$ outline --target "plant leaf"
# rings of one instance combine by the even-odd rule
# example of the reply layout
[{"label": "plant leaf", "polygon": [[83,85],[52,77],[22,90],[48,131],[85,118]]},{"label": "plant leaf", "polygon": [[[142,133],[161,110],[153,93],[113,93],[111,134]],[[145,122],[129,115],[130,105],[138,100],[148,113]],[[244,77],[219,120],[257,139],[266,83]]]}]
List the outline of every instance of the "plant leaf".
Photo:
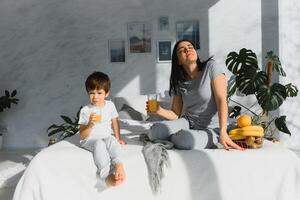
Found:
[{"label": "plant leaf", "polygon": [[236,91],[237,87],[236,85],[236,81],[234,79],[230,79],[228,82],[227,91],[227,98],[231,97]]},{"label": "plant leaf", "polygon": [[62,127],[58,127],[60,128],[54,129],[50,132],[49,131],[48,136],[51,136],[60,132],[62,132],[63,128]]},{"label": "plant leaf", "polygon": [[61,117],[65,122],[69,124],[73,124],[72,120],[67,116],[63,115],[61,115]]},{"label": "plant leaf", "polygon": [[290,82],[289,84],[285,85],[286,93],[287,97],[296,97],[298,93],[298,90],[296,86],[291,84]]},{"label": "plant leaf", "polygon": [[246,95],[255,94],[259,88],[260,87],[267,84],[267,76],[265,72],[263,71],[257,72],[255,69],[251,68],[244,68],[244,69],[240,71],[236,78],[236,83],[239,90],[240,91]]},{"label": "plant leaf", "polygon": [[258,69],[257,58],[256,54],[251,50],[249,50],[244,48],[239,51],[239,55],[235,52],[231,52],[227,55],[226,64],[227,68],[234,74],[237,75],[238,71],[245,67],[249,68],[250,67],[254,69]]},{"label": "plant leaf", "polygon": [[281,116],[275,119],[275,124],[278,130],[282,132],[287,133],[289,135],[291,135],[291,133],[287,127],[286,124],[286,116]]},{"label": "plant leaf", "polygon": [[229,114],[229,118],[237,118],[237,115],[238,117],[241,113],[240,114],[241,108],[240,106],[234,106],[234,107],[230,113]]},{"label": "plant leaf", "polygon": [[15,91],[14,89],[11,95],[11,97],[14,97],[17,93],[16,89]]},{"label": "plant leaf", "polygon": [[265,123],[270,121],[270,117],[269,116],[261,115],[256,115],[258,116],[253,116],[252,119],[252,125],[261,125]]},{"label": "plant leaf", "polygon": [[285,86],[282,85],[278,83],[274,83],[271,87],[267,87],[266,85],[261,86],[258,91],[256,95],[259,105],[265,110],[270,111],[275,110],[280,107],[280,106],[286,98],[286,95]]},{"label": "plant leaf", "polygon": [[10,96],[10,95],[9,91],[5,90],[5,95],[8,99]]},{"label": "plant leaf", "polygon": [[48,127],[47,132],[51,129],[56,128],[60,127],[59,126],[55,124],[52,124],[52,125]]},{"label": "plant leaf", "polygon": [[265,58],[272,62],[273,66],[273,70],[274,69],[280,74],[278,75],[285,76],[286,76],[286,74],[283,69],[281,65],[281,63],[279,57],[272,52],[274,51],[270,51],[268,52],[267,53],[267,54]]}]

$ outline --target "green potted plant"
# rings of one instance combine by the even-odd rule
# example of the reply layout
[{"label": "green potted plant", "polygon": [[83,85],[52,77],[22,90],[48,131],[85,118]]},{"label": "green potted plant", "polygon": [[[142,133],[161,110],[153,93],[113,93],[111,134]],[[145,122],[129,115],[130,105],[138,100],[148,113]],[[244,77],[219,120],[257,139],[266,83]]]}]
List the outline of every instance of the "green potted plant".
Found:
[{"label": "green potted plant", "polygon": [[52,124],[47,130],[49,138],[50,137],[49,141],[49,145],[50,145],[56,142],[72,136],[79,132],[79,125],[78,123],[79,119],[79,115],[81,106],[76,115],[76,117],[73,117],[73,120],[69,117],[65,115],[61,115],[60,117],[62,118],[63,122],[64,123],[58,124]]},{"label": "green potted plant", "polygon": [[[231,52],[227,55],[226,64],[228,70],[232,72],[235,79],[229,80],[228,89],[228,97],[229,101],[232,101],[238,105],[235,109],[235,115],[240,115],[241,106],[253,114],[253,124],[258,124],[263,126],[265,130],[265,137],[272,139],[274,138],[274,130],[270,130],[270,124],[274,122],[277,129],[282,132],[291,135],[291,133],[286,124],[286,115],[271,117],[269,111],[276,111],[282,104],[285,99],[289,97],[295,97],[298,93],[297,87],[291,83],[283,85],[278,82],[273,82],[272,80],[273,72],[277,72],[279,76],[286,76],[278,56],[271,51],[267,52],[266,58],[267,62],[266,71],[261,70],[258,65],[256,54],[252,50],[243,48],[238,52]],[[260,113],[256,113],[246,106],[232,99],[232,95],[236,93],[238,91],[246,96],[253,95],[256,97],[256,103],[260,105],[261,111]]]},{"label": "green potted plant", "polygon": [[[19,99],[16,98],[17,91],[15,90],[14,89],[12,93],[8,92],[10,91],[5,90],[5,94],[4,95],[0,97],[0,112],[2,112],[6,109],[10,108],[11,106],[11,104],[18,104]],[[4,133],[6,131],[6,127],[0,125],[0,150],[2,147],[2,143],[3,131]]]}]

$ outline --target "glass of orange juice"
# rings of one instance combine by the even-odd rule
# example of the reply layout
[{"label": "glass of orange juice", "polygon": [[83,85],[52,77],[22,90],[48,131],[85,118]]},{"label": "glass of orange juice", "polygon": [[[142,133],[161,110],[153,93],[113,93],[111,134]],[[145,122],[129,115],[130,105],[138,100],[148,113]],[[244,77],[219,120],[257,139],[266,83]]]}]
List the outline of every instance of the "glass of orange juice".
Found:
[{"label": "glass of orange juice", "polygon": [[157,109],[158,104],[157,99],[157,94],[149,94],[148,97],[148,108],[150,112],[155,112]]},{"label": "glass of orange juice", "polygon": [[102,115],[101,108],[96,106],[93,106],[92,109],[92,113],[96,114],[95,115],[95,122],[100,122],[102,119]]}]

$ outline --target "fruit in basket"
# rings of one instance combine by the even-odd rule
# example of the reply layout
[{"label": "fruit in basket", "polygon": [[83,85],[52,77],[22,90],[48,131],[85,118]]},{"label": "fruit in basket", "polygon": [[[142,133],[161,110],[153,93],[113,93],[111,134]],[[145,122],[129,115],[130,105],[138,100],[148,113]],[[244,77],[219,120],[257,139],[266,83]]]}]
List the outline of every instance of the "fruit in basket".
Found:
[{"label": "fruit in basket", "polygon": [[255,139],[255,137],[253,136],[249,136],[247,137],[246,137],[245,141],[248,147],[252,148],[256,148]]},{"label": "fruit in basket", "polygon": [[252,122],[252,119],[250,115],[240,115],[237,119],[237,126],[241,128],[243,127],[250,126]]},{"label": "fruit in basket", "polygon": [[238,144],[247,148],[258,148],[262,146],[263,140],[264,130],[261,126],[257,126],[251,125],[250,126],[246,126],[241,128],[236,128],[229,131],[229,137],[233,140]]},{"label": "fruit in basket", "polygon": [[235,135],[252,136],[263,136],[264,131],[262,127],[260,126],[256,126],[252,125],[254,126],[247,126],[240,128],[236,128],[229,131],[229,135]]},{"label": "fruit in basket", "polygon": [[235,134],[234,135],[230,134],[229,135],[230,139],[235,140],[241,140],[246,138],[246,136]]},{"label": "fruit in basket", "polygon": [[255,139],[255,143],[259,145],[262,145],[263,141],[263,137],[258,137]]}]

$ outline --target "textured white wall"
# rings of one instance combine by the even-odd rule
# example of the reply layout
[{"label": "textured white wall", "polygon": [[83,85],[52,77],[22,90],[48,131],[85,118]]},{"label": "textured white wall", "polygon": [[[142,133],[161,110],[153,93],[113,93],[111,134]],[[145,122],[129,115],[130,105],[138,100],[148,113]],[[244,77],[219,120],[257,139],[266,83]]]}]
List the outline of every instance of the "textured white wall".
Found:
[{"label": "textured white wall", "polygon": [[[111,95],[129,95],[144,94],[152,92],[161,92],[167,89],[170,70],[170,63],[156,63],[156,40],[163,39],[171,39],[174,43],[176,39],[175,22],[179,20],[189,20],[198,19],[200,23],[200,38],[201,48],[200,53],[203,59],[213,54],[219,65],[224,65],[226,56],[232,49],[236,51],[243,47],[250,48],[258,53],[259,58],[261,58],[262,40],[262,14],[261,1],[257,0],[250,1],[242,0],[188,0],[184,1],[176,0],[125,0],[121,1],[113,0],[89,0],[85,1],[75,0],[49,0],[1,0],[0,5],[0,91],[17,89],[20,104],[7,111],[0,114],[0,124],[6,125],[8,131],[4,136],[5,143],[4,147],[8,148],[41,147],[47,144],[46,128],[51,124],[61,122],[58,115],[65,114],[71,116],[75,114],[80,105],[86,104],[87,100],[84,88],[84,82],[87,75],[96,70],[100,70],[109,74],[112,80]],[[128,54],[127,31],[127,22],[141,21],[150,22],[152,26],[152,52],[143,54]],[[120,64],[113,64],[109,62],[108,53],[108,39],[126,39],[126,63]],[[168,16],[170,25],[167,32],[158,32],[158,16]],[[268,44],[272,47],[273,42],[278,44],[279,40],[271,35]],[[273,17],[269,26],[273,27]],[[295,123],[295,130],[299,130]],[[295,63],[291,64],[296,68]],[[269,1],[271,5],[274,1]],[[284,50],[290,46],[286,46]]]},{"label": "textured white wall", "polygon": [[[300,5],[299,1],[295,0],[291,0],[287,1],[283,0],[279,0],[279,14],[280,18],[279,23],[280,30],[279,34],[280,42],[280,49],[281,61],[287,75],[286,77],[281,77],[281,82],[285,84],[290,83],[295,84],[300,91],[300,38],[299,40],[300,32],[300,19],[299,17]],[[300,149],[300,114],[299,110],[300,104],[300,92],[297,97],[287,99],[282,106],[280,112],[281,115],[286,115],[287,117],[288,128],[291,130],[292,136],[287,142],[291,147],[295,148]],[[288,138],[283,136],[282,138],[286,139]]]}]

